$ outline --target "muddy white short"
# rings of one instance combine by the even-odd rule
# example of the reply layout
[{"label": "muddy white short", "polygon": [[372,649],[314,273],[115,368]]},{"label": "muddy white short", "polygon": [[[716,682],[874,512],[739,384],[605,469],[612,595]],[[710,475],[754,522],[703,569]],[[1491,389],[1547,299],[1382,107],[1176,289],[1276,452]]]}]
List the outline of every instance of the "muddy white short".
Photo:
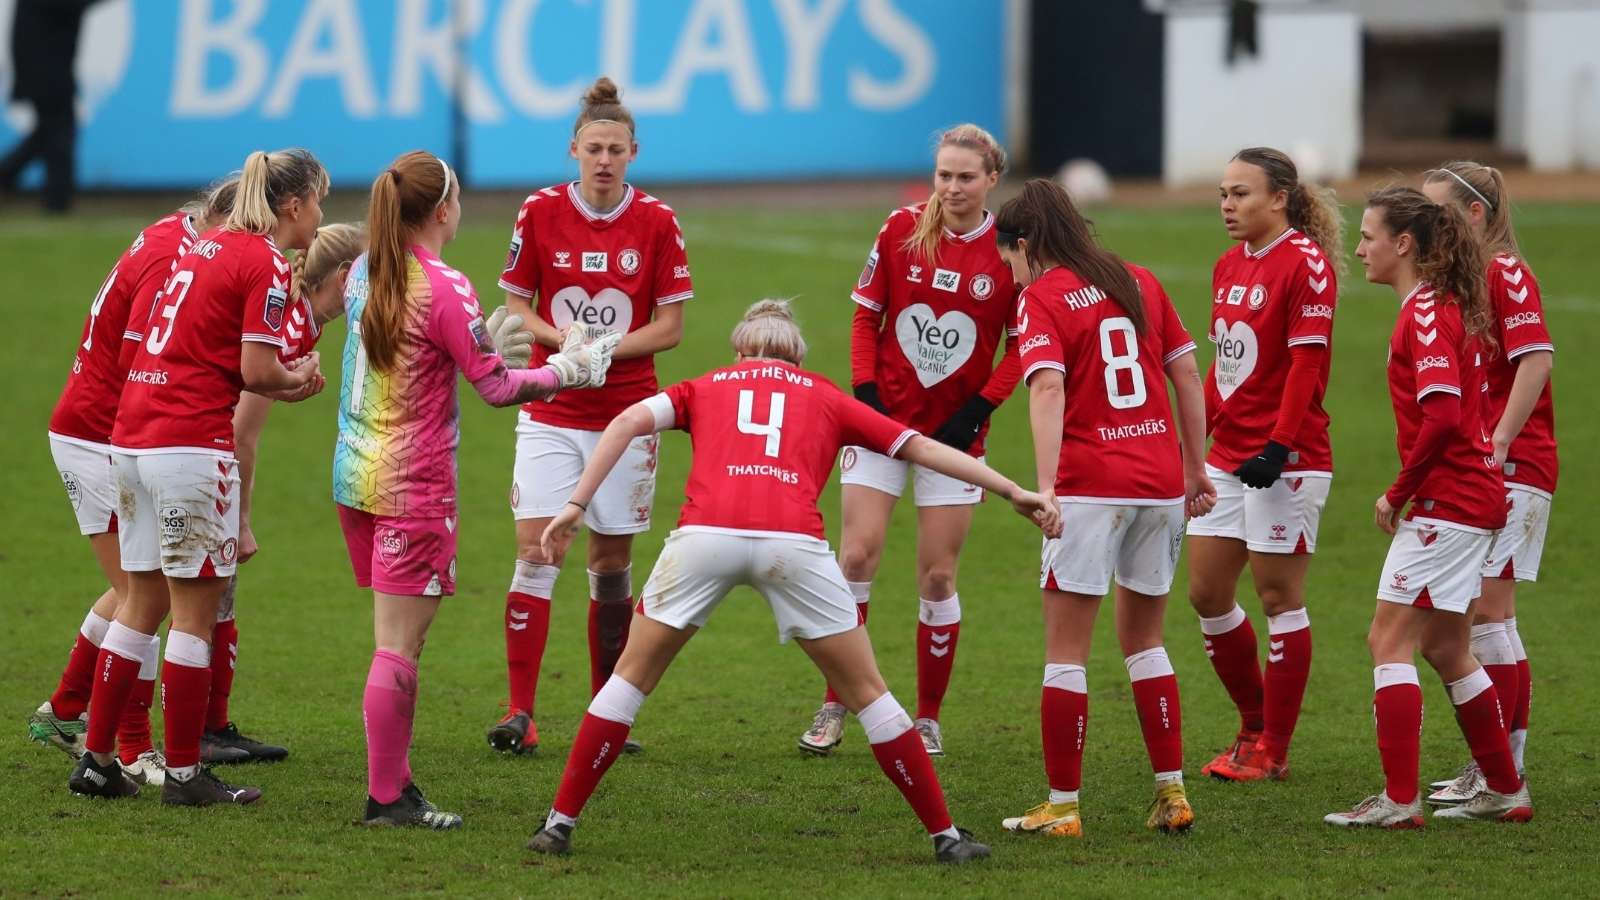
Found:
[{"label": "muddy white short", "polygon": [[1181,549],[1184,515],[1182,502],[1153,505],[1120,505],[1081,502],[1058,497],[1062,512],[1062,536],[1043,540],[1040,588],[1098,596],[1106,595],[1112,582],[1142,594],[1163,595],[1170,591]]},{"label": "muddy white short", "polygon": [[117,531],[118,526],[116,512],[117,492],[110,447],[50,433],[49,440],[52,456],[83,535],[94,535]]},{"label": "muddy white short", "polygon": [[231,456],[189,452],[167,452],[133,455],[114,450],[112,456],[118,491],[119,542],[123,569],[130,572],[161,571],[171,577],[193,578],[232,575],[236,569],[239,531],[239,481],[237,461]]},{"label": "muddy white short", "polygon": [[[842,450],[840,460],[840,484],[870,487],[896,497],[902,496],[908,477],[913,481],[915,506],[920,507],[970,505],[982,502],[983,490],[976,486],[906,461],[889,457],[860,446],[847,446]],[[978,457],[980,463],[985,457]]]},{"label": "muddy white short", "polygon": [[1434,520],[1402,521],[1392,539],[1376,593],[1379,599],[1405,605],[1464,613],[1481,592],[1483,563],[1494,537],[1492,532]]},{"label": "muddy white short", "polygon": [[1331,477],[1326,474],[1287,473],[1267,489],[1249,489],[1234,475],[1207,464],[1207,473],[1218,493],[1216,505],[1207,515],[1189,520],[1187,530],[1188,535],[1231,538],[1244,541],[1250,551],[1278,554],[1309,554],[1315,552],[1320,515],[1330,491]]},{"label": "muddy white short", "polygon": [[1507,486],[1508,507],[1506,524],[1495,536],[1482,570],[1482,577],[1512,579],[1536,583],[1546,536],[1552,497],[1540,490],[1518,486]]},{"label": "muddy white short", "polygon": [[643,615],[674,628],[701,627],[732,588],[748,584],[769,603],[777,622],[780,643],[792,638],[817,639],[848,631],[858,626],[858,608],[827,542],[804,535],[685,526],[670,533],[640,597]]},{"label": "muddy white short", "polygon": [[[524,411],[519,414],[510,504],[516,520],[554,517],[559,513],[569,499],[603,432],[558,427],[532,421]],[[594,496],[585,515],[585,525],[597,533],[618,535],[640,533],[649,530],[655,489],[658,435],[635,437]]]}]

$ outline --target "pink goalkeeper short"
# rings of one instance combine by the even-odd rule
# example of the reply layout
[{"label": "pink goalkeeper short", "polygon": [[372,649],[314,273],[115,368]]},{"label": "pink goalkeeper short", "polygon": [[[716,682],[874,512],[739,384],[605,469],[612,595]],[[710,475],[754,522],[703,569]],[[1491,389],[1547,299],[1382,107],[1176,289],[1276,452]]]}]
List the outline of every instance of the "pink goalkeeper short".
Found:
[{"label": "pink goalkeeper short", "polygon": [[456,517],[422,518],[381,516],[337,504],[338,514],[358,586],[400,596],[449,596],[455,592]]}]

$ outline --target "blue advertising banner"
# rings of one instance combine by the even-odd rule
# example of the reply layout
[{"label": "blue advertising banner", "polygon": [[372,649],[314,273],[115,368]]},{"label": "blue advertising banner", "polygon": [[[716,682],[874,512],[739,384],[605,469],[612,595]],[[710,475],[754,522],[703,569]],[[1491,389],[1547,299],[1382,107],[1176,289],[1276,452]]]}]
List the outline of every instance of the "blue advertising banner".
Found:
[{"label": "blue advertising banner", "polygon": [[[580,96],[596,75],[615,78],[637,120],[641,151],[633,176],[644,181],[706,181],[917,172],[926,168],[935,130],[968,120],[1004,134],[1004,0],[271,0],[108,0],[90,8],[78,54],[81,183],[105,187],[188,187],[237,167],[250,150],[303,144],[322,157],[336,180],[365,180],[401,151],[422,147],[451,158],[475,186],[523,186],[561,178],[576,170],[566,153]],[[0,143],[15,140],[31,122],[26,104],[15,104],[0,117]],[[9,35],[13,0],[0,0],[0,30]],[[9,94],[9,40],[1,79]]]}]

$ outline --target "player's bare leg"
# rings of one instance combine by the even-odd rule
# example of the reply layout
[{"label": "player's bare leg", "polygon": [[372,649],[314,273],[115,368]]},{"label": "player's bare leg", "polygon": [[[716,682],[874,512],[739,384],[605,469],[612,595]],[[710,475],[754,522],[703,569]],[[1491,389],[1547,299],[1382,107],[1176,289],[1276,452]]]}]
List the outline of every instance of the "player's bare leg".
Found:
[{"label": "player's bare leg", "polygon": [[578,730],[555,797],[544,824],[528,843],[528,849],[547,854],[570,853],[572,832],[590,796],[623,749],[634,720],[647,695],[652,692],[679,651],[698,630],[693,626],[677,629],[641,615],[633,617],[629,639],[608,682],[595,694]]},{"label": "player's bare leg", "polygon": [[1207,655],[1239,713],[1240,723],[1236,736],[1224,750],[1201,769],[1202,774],[1213,774],[1218,767],[1229,763],[1259,742],[1263,726],[1263,685],[1255,633],[1247,615],[1236,599],[1238,584],[1250,556],[1244,541],[1226,537],[1192,535],[1186,538],[1189,569],[1189,600],[1198,616]]},{"label": "player's bare leg", "polygon": [[956,583],[957,570],[963,545],[970,530],[974,506],[970,505],[918,507],[917,572],[920,598],[917,637],[917,700],[916,727],[930,756],[944,756],[940,713],[955,661],[960,629],[961,609]]},{"label": "player's bare leg", "polygon": [[540,539],[551,518],[516,520],[517,558],[507,599],[504,623],[508,680],[507,712],[486,733],[487,742],[497,751],[519,754],[536,752],[539,744],[536,714],[537,686],[548,638],[554,587],[564,560],[564,551],[547,554]]},{"label": "player's bare leg", "polygon": [[933,839],[936,862],[961,863],[988,857],[990,850],[952,822],[945,803],[943,792],[929,757],[909,717],[889,691],[878,671],[865,627],[858,626],[850,631],[814,640],[796,640],[862,724],[881,769],[903,795]]},{"label": "player's bare leg", "polygon": [[417,692],[418,667],[426,636],[442,600],[438,597],[400,596],[374,590],[374,629],[375,649],[364,692],[363,709],[368,758],[368,798],[363,824],[371,826],[406,826],[437,830],[452,830],[462,824],[461,816],[440,810],[425,798],[413,779],[409,759]]},{"label": "player's bare leg", "polygon": [[[881,559],[890,520],[898,497],[864,485],[846,484],[841,486],[842,526],[839,554],[840,567],[856,602],[859,623],[865,624],[869,614],[870,589]],[[802,751],[818,755],[827,755],[842,742],[846,709],[838,694],[830,686],[826,689],[823,703],[814,716],[812,724],[800,738],[798,744]]]}]

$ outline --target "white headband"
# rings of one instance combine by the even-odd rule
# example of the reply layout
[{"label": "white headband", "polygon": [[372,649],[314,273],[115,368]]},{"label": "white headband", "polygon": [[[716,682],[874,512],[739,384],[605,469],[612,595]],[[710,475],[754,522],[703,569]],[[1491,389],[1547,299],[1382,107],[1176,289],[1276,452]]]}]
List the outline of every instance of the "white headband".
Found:
[{"label": "white headband", "polygon": [[612,124],[621,126],[628,130],[631,138],[633,134],[633,129],[625,123],[614,119],[603,118],[599,119],[593,119],[587,122],[576,130],[574,134],[574,138],[581,134],[583,130],[593,125],[602,124]]},{"label": "white headband", "polygon": [[1491,202],[1479,191],[1458,174],[1447,168],[1433,170],[1448,174],[1480,200],[1490,211],[1494,211],[1496,205]]},{"label": "white headband", "polygon": [[451,184],[451,171],[449,166],[441,158],[436,157],[444,171],[444,182],[441,194],[436,206],[444,204],[448,198]]}]

